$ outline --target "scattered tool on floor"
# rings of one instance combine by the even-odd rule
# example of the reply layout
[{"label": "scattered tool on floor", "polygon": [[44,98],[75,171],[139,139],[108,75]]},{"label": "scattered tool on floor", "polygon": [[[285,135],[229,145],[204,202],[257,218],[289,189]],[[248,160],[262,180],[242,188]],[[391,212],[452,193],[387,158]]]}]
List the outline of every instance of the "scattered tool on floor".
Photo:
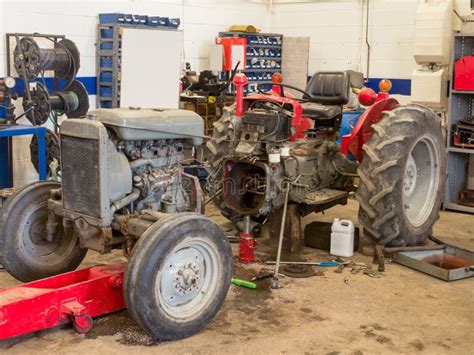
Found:
[{"label": "scattered tool on floor", "polygon": [[[273,278],[274,273],[273,272],[272,270],[262,269],[258,274],[251,279],[253,281],[261,281],[266,279]],[[277,275],[280,277],[283,277],[284,279],[285,275],[281,273]]]},{"label": "scattered tool on floor", "polygon": [[379,278],[384,276],[384,273],[379,271],[372,268],[372,265],[363,263],[350,261],[345,261],[347,262],[339,263],[337,269],[334,270],[335,273],[342,273],[345,269],[349,269],[351,274],[359,274],[361,273],[370,277],[375,278]]},{"label": "scattered tool on floor", "polygon": [[278,282],[278,276],[280,264],[281,256],[282,245],[283,245],[284,232],[286,217],[287,208],[290,189],[289,183],[286,184],[285,200],[283,206],[283,210],[281,223],[279,239],[278,243],[277,256],[275,264],[275,269],[272,282],[271,289],[277,289],[282,287]]},{"label": "scattered tool on floor", "polygon": [[286,264],[288,265],[283,265],[281,268],[281,272],[286,276],[290,277],[291,278],[306,278],[314,276],[322,276],[323,272],[320,271],[317,273],[312,266],[308,265],[300,264]]},{"label": "scattered tool on floor", "polygon": [[271,278],[273,278],[273,272],[263,272],[265,273],[260,273],[252,278],[251,280],[254,281],[259,281]]},{"label": "scattered tool on floor", "polygon": [[240,237],[236,236],[232,236],[228,235],[227,237],[230,243],[239,243],[240,239]]},{"label": "scattered tool on floor", "polygon": [[[333,260],[331,261],[312,262],[296,261],[280,261],[281,266],[282,265],[306,265],[310,266],[327,267],[338,266],[339,264],[337,261]],[[270,265],[275,265],[277,261],[267,261],[266,263]]]},{"label": "scattered tool on floor", "polygon": [[244,287],[252,289],[256,289],[257,285],[255,283],[239,279],[235,278],[232,278],[231,281],[231,283],[235,285]]},{"label": "scattered tool on floor", "polygon": [[384,276],[385,275],[384,272],[381,272],[377,270],[373,270],[372,268],[368,268],[364,270],[363,269],[363,274],[373,278],[380,278]]}]

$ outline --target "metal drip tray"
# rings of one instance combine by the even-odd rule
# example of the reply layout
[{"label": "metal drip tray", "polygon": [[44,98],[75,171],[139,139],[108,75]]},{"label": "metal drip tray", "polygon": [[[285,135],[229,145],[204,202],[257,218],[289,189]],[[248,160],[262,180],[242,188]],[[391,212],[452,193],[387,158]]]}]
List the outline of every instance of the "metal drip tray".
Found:
[{"label": "metal drip tray", "polygon": [[450,281],[468,278],[474,276],[474,252],[449,245],[443,250],[423,251],[416,251],[398,252],[393,255],[393,260],[397,263],[436,277],[446,281]]}]

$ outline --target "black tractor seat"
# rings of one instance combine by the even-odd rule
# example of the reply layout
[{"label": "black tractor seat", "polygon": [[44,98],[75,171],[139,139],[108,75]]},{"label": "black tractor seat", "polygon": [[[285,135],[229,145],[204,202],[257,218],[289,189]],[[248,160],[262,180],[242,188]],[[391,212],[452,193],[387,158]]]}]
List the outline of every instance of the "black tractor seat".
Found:
[{"label": "black tractor seat", "polygon": [[341,114],[342,110],[341,106],[335,106],[323,105],[315,103],[308,102],[301,105],[302,107],[302,112],[303,116],[309,118],[313,120],[331,120],[335,118]]},{"label": "black tractor seat", "polygon": [[343,71],[339,72],[318,72],[313,75],[305,90],[308,94],[309,98],[309,102],[302,104],[302,115],[313,120],[315,128],[320,127],[331,127],[338,128],[342,115],[342,111],[343,105],[348,103],[350,92],[350,78],[348,72]]}]

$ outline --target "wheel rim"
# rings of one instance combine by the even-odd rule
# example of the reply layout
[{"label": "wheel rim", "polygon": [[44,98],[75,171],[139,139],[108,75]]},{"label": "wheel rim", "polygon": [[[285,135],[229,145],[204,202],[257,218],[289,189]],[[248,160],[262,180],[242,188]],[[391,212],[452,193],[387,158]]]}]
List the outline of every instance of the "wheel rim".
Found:
[{"label": "wheel rim", "polygon": [[433,209],[438,191],[439,183],[439,152],[433,139],[429,136],[423,136],[415,144],[407,160],[403,182],[403,205],[405,214],[409,222],[415,227],[423,225],[429,217]]},{"label": "wheel rim", "polygon": [[29,210],[25,213],[20,225],[23,226],[21,242],[20,246],[24,254],[32,264],[40,266],[53,265],[62,262],[71,252],[76,247],[76,238],[72,236],[69,237],[64,233],[61,221],[58,221],[58,229],[57,233],[52,241],[47,241],[46,236],[46,226],[48,215],[47,202],[29,207]]},{"label": "wheel rim", "polygon": [[217,289],[218,278],[221,272],[218,253],[214,246],[203,238],[199,237],[191,237],[184,240],[174,248],[165,261],[162,270],[158,273],[155,291],[165,312],[173,318],[186,319],[187,321],[195,318],[204,310],[211,300]]}]

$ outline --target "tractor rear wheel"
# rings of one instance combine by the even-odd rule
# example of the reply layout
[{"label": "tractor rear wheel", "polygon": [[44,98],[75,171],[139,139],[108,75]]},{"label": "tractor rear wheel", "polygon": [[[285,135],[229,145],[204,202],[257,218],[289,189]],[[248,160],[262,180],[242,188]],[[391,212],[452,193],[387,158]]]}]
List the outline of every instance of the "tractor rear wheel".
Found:
[{"label": "tractor rear wheel", "polygon": [[232,252],[230,244],[222,228],[208,218],[196,213],[179,213],[160,220],[149,227],[140,238],[130,256],[124,282],[124,294],[128,310],[137,323],[152,337],[159,340],[175,340],[191,336],[205,327],[217,313],[223,304],[229,288],[232,274]]},{"label": "tractor rear wheel", "polygon": [[443,199],[446,174],[446,160],[444,136],[439,117],[431,110],[423,106],[422,105],[400,106],[391,111],[383,113],[380,121],[372,126],[373,134],[370,140],[363,146],[364,156],[358,170],[361,182],[356,197],[360,205],[359,212],[359,220],[363,226],[365,234],[374,243],[383,245],[388,244],[393,246],[414,245],[423,243],[432,232],[433,225],[439,218],[439,210]]}]

